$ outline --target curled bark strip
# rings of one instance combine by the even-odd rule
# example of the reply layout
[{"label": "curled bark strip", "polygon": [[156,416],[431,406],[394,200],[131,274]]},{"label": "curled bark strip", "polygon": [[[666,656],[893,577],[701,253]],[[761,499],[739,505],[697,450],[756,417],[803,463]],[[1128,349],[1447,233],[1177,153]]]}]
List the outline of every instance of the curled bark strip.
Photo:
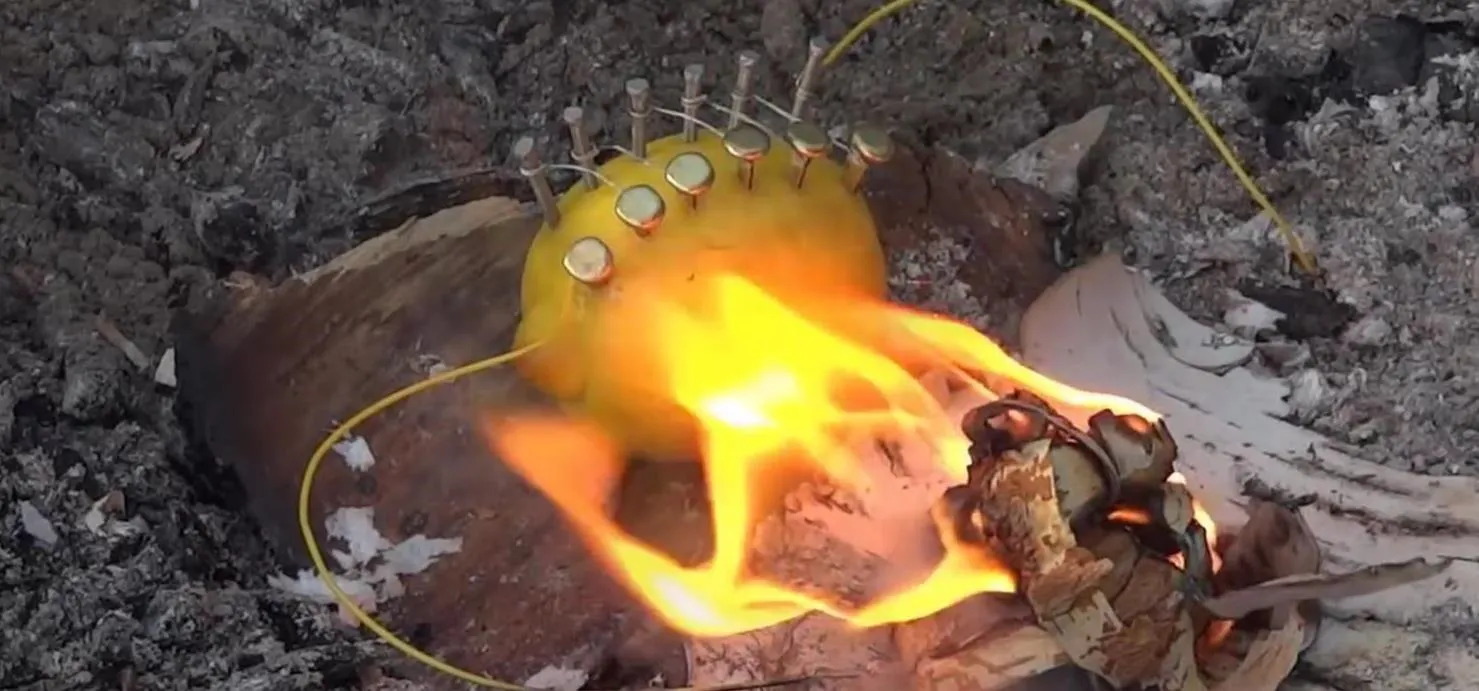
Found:
[{"label": "curled bark strip", "polygon": [[1163,420],[1152,422],[1136,415],[1121,415],[1105,410],[1093,415],[1087,422],[1092,435],[1108,455],[1117,471],[1117,478],[1126,488],[1156,488],[1165,483],[1173,471],[1173,464],[1178,452],[1176,444]]},{"label": "curled bark strip", "polygon": [[[1010,449],[994,449],[989,447],[1002,443],[999,438],[1005,435],[1015,441],[1019,436],[1035,429],[1039,431],[1036,441],[1049,441],[1053,435],[1047,435],[1048,429],[1081,447],[1096,464],[1098,472],[1105,486],[1104,495],[1094,503],[1109,505],[1119,496],[1122,473],[1114,456],[1108,452],[1096,437],[1080,430],[1068,420],[1047,407],[1022,398],[1004,397],[985,404],[971,413],[965,422],[966,433],[976,444],[984,444],[989,448],[983,450],[994,455]],[[1018,425],[1009,431],[998,429],[992,421],[1010,412],[1024,413],[1034,424]]]},{"label": "curled bark strip", "polygon": [[1223,567],[1218,573],[1215,580],[1219,591],[1229,592],[1291,575],[1318,573],[1322,564],[1321,548],[1300,513],[1273,502],[1253,501],[1249,506],[1247,523],[1240,529],[1232,543],[1223,553]]},{"label": "curled bark strip", "polygon": [[993,533],[1005,546],[1008,557],[1029,591],[1036,582],[1063,564],[1067,551],[1076,546],[1075,537],[1061,518],[1057,501],[1052,468],[1046,457],[1052,445],[1048,439],[1027,444],[1021,451],[1006,451],[986,473],[981,508]]},{"label": "curled bark strip", "polygon": [[1202,602],[1201,606],[1216,617],[1227,619],[1239,619],[1254,612],[1310,600],[1330,600],[1367,595],[1432,577],[1441,573],[1452,565],[1454,560],[1445,558],[1432,560],[1418,558],[1410,561],[1370,566],[1352,572],[1337,574],[1301,574],[1288,576],[1211,598]]}]

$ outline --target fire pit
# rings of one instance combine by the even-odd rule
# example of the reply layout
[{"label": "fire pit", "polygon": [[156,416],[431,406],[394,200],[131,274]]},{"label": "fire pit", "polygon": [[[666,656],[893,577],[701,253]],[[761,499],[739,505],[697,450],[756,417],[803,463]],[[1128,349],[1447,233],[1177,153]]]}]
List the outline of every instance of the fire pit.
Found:
[{"label": "fire pit", "polygon": [[646,392],[681,408],[701,429],[713,552],[700,566],[687,566],[624,530],[607,509],[624,460],[594,424],[562,417],[494,413],[484,427],[498,455],[559,508],[600,562],[659,618],[688,637],[690,682],[702,686],[811,676],[821,688],[1004,689],[1058,666],[1074,664],[1114,688],[1273,690],[1286,677],[1319,625],[1318,599],[1361,594],[1435,574],[1448,563],[1416,561],[1341,575],[1320,575],[1320,547],[1294,509],[1269,502],[1255,504],[1238,534],[1223,537],[1176,471],[1177,443],[1156,413],[1130,400],[1073,389],[1026,368],[970,326],[882,303],[824,301],[769,294],[735,274],[695,279],[692,289],[711,310],[683,311],[660,292],[631,287],[620,317],[668,348],[656,360],[671,364]]}]

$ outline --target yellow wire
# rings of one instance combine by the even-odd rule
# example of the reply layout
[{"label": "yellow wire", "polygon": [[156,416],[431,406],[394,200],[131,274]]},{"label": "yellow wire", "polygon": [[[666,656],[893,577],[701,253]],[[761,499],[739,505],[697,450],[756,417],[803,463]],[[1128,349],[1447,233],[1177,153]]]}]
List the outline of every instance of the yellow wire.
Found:
[{"label": "yellow wire", "polygon": [[[1193,97],[1161,58],[1133,32],[1108,14],[1084,0],[1060,0],[1087,15],[1110,30],[1133,49],[1150,66],[1170,89],[1206,136],[1253,200],[1270,218],[1279,230],[1301,269],[1311,274],[1318,274],[1316,261],[1287,220],[1267,197]],[[849,31],[825,56],[824,64],[830,66],[850,49],[866,31],[881,21],[919,1],[917,0],[892,0],[869,14]]]},{"label": "yellow wire", "polygon": [[[531,691],[521,686],[462,669],[428,654],[396,635],[363,609],[340,587],[326,560],[312,528],[310,510],[313,485],[322,464],[335,445],[356,427],[385,410],[418,394],[469,375],[510,363],[543,345],[541,341],[444,372],[404,387],[370,404],[334,429],[316,448],[306,464],[298,498],[297,519],[310,559],[319,577],[338,603],[372,633],[403,654],[433,669],[473,685],[510,691]],[[1269,215],[1284,236],[1301,268],[1311,273],[1317,272],[1315,263],[1298,236],[1252,178],[1196,102],[1165,63],[1134,33],[1107,14],[1084,0],[1061,0],[1107,27],[1139,54],[1168,86],[1206,135],[1256,203]],[[883,20],[912,5],[919,0],[891,0],[862,19],[825,55],[824,64],[830,66],[850,49],[864,33]],[[801,683],[809,677],[696,689],[688,687],[671,691],[736,691]]]},{"label": "yellow wire", "polygon": [[[406,386],[369,404],[332,430],[320,443],[309,458],[304,470],[297,505],[297,522],[311,562],[318,575],[338,604],[351,614],[358,622],[384,642],[410,658],[440,672],[476,686],[512,691],[535,691],[525,687],[466,670],[432,656],[392,632],[371,614],[359,606],[339,585],[327,562],[312,527],[310,507],[313,487],[320,468],[334,446],[356,427],[391,407],[416,395],[467,376],[510,363],[544,345],[548,341],[537,341],[516,349],[443,372]],[[690,687],[675,688],[669,691],[747,691],[751,689],[790,686],[821,677],[809,676],[702,688]],[[566,298],[561,324],[569,324],[574,301],[574,294]]]},{"label": "yellow wire", "polygon": [[312,527],[310,510],[313,485],[321,465],[336,444],[357,426],[392,406],[420,393],[454,381],[464,376],[507,364],[543,345],[541,341],[441,373],[402,388],[370,404],[334,429],[319,445],[310,457],[304,471],[297,506],[297,520],[311,561],[319,577],[339,604],[376,636],[405,655],[436,670],[471,684],[508,691],[525,691],[523,687],[462,669],[434,657],[396,635],[355,603],[351,597],[340,588],[323,554]]}]

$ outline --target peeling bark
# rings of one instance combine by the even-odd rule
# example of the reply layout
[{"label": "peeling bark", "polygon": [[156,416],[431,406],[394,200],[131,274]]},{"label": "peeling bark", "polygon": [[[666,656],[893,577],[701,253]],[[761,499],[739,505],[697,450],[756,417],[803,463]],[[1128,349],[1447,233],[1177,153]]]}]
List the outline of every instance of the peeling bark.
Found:
[{"label": "peeling bark", "polygon": [[[1073,386],[1133,398],[1160,412],[1182,448],[1179,469],[1220,527],[1231,531],[1244,524],[1256,498],[1270,495],[1308,498],[1300,513],[1321,544],[1330,571],[1347,572],[1378,564],[1448,556],[1473,558],[1479,551],[1479,480],[1417,476],[1363,460],[1331,440],[1283,421],[1285,384],[1258,378],[1241,366],[1252,354],[1252,345],[1211,331],[1172,306],[1145,278],[1124,268],[1115,257],[1104,257],[1076,270],[1046,292],[1022,320],[1026,364]],[[1327,603],[1318,641],[1304,655],[1299,677],[1289,688],[1316,689],[1369,688],[1385,691],[1417,691],[1466,685],[1479,674],[1479,648],[1458,631],[1470,630],[1478,619],[1469,603],[1479,602],[1479,565],[1456,562],[1441,578]],[[1270,638],[1293,635],[1281,628]]]}]

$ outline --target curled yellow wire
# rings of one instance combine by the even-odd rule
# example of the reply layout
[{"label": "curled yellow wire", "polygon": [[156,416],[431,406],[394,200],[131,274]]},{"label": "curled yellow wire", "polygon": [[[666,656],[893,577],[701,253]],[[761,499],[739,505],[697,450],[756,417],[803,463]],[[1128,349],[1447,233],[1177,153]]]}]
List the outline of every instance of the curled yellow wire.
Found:
[{"label": "curled yellow wire", "polygon": [[[297,522],[313,567],[338,604],[368,630],[393,648],[426,666],[475,686],[512,691],[532,691],[521,686],[462,669],[426,653],[395,634],[362,608],[340,587],[327,562],[312,527],[310,510],[313,485],[324,460],[336,444],[357,426],[387,409],[416,395],[472,374],[508,364],[542,346],[544,342],[536,342],[517,349],[458,367],[404,387],[368,405],[335,428],[315,449],[305,466],[297,506]],[[1113,18],[1084,0],[1062,0],[1107,27],[1134,49],[1156,72],[1169,87],[1205,134],[1254,200],[1273,219],[1302,269],[1312,273],[1316,271],[1315,262],[1289,224],[1263,193],[1196,102],[1165,63],[1136,35]],[[825,55],[824,64],[831,65],[849,50],[864,33],[881,21],[914,4],[917,0],[891,0],[862,19]],[[671,691],[740,691],[797,684],[817,677],[807,677],[699,689],[691,687]]]},{"label": "curled yellow wire", "polygon": [[462,377],[510,363],[541,346],[544,342],[534,342],[520,348],[446,371],[404,387],[368,405],[335,428],[316,448],[305,466],[297,506],[297,521],[311,562],[320,579],[338,603],[362,625],[387,644],[409,657],[438,671],[474,685],[510,691],[525,691],[523,687],[462,669],[424,652],[395,634],[362,608],[340,587],[325,558],[312,527],[310,510],[313,485],[322,464],[335,445],[357,426],[392,406],[420,393],[454,381]]},{"label": "curled yellow wire", "polygon": [[[1110,30],[1134,50],[1157,74],[1170,89],[1184,108],[1207,137],[1249,195],[1274,223],[1301,269],[1310,274],[1319,274],[1316,261],[1292,226],[1267,197],[1223,138],[1198,103],[1162,59],[1132,31],[1108,14],[1085,0],[1060,0],[1066,4],[1075,8]],[[891,0],[869,14],[849,31],[825,56],[824,64],[830,66],[843,55],[873,26],[896,13],[918,2],[918,0]]]},{"label": "curled yellow wire", "polygon": [[[519,348],[446,371],[406,386],[369,404],[333,429],[314,450],[304,468],[297,505],[297,523],[313,568],[338,604],[378,638],[408,657],[435,670],[475,686],[511,691],[535,691],[522,686],[463,669],[429,654],[397,635],[359,605],[341,588],[328,564],[312,526],[311,505],[313,486],[324,461],[337,443],[358,426],[393,406],[419,394],[470,375],[509,364],[542,346],[549,341],[537,341]],[[809,676],[703,688],[682,687],[670,691],[744,691],[793,685],[821,677]],[[576,296],[572,294],[566,298],[560,322],[568,325],[577,308]]]}]

